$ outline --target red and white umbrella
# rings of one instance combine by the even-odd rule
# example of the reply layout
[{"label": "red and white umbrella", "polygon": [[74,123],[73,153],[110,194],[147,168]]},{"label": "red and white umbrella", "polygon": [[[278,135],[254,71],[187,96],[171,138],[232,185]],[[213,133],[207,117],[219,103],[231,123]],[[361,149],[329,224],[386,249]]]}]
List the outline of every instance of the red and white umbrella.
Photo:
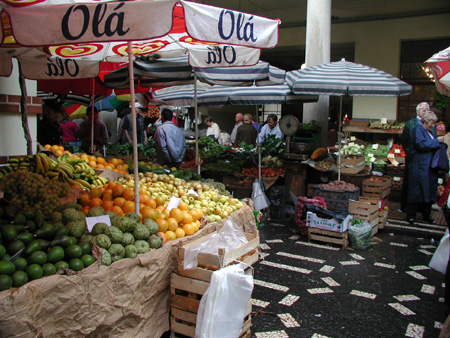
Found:
[{"label": "red and white umbrella", "polygon": [[426,64],[430,69],[433,75],[438,92],[444,95],[450,96],[450,47],[449,47],[433,55],[432,57],[425,61]]}]

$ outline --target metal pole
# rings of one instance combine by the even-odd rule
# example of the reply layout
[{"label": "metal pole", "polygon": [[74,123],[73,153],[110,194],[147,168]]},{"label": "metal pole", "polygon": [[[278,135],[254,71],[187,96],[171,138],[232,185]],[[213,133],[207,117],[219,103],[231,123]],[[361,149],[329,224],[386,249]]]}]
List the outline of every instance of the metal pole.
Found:
[{"label": "metal pole", "polygon": [[139,194],[139,188],[138,165],[138,160],[137,137],[137,127],[136,120],[134,82],[133,57],[132,42],[128,40],[127,45],[127,50],[129,61],[129,76],[130,88],[131,100],[132,124],[133,146],[133,153],[134,175],[134,179],[135,185],[134,190],[135,208],[135,212],[138,216],[140,212],[140,207],[139,203],[140,199]]},{"label": "metal pole", "polygon": [[340,96],[340,104],[339,115],[338,134],[338,181],[340,181],[341,163],[341,132],[342,114],[342,96]]},{"label": "metal pole", "polygon": [[195,71],[194,74],[194,109],[195,129],[195,156],[197,167],[197,173],[200,174],[201,170],[200,157],[199,153],[198,136],[198,113],[197,92],[197,77]]}]

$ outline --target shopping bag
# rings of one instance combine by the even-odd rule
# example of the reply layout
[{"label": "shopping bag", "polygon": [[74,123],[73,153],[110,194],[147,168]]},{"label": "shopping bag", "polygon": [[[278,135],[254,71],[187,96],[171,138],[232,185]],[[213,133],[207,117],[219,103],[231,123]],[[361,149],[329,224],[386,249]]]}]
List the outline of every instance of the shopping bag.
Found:
[{"label": "shopping bag", "polygon": [[254,209],[256,210],[260,210],[265,209],[270,206],[270,202],[266,195],[265,194],[262,187],[262,183],[257,179],[253,182],[252,188],[252,192],[251,199],[253,200],[254,204]]},{"label": "shopping bag", "polygon": [[447,265],[449,260],[450,254],[450,241],[449,230],[447,229],[432,257],[430,261],[429,266],[433,269],[444,274],[446,273]]},{"label": "shopping bag", "polygon": [[238,264],[229,266],[213,272],[210,284],[200,302],[197,317],[195,338],[235,338],[239,337],[243,326],[247,308],[253,289],[253,276],[244,272],[246,264],[240,263]]}]

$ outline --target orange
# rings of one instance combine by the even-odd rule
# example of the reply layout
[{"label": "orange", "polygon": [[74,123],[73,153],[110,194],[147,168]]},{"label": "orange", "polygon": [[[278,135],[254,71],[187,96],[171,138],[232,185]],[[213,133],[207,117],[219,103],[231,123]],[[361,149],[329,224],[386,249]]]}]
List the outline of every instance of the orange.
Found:
[{"label": "orange", "polygon": [[101,201],[103,200],[97,197],[95,197],[91,199],[89,203],[89,206],[92,207],[102,206],[103,201]]},{"label": "orange", "polygon": [[58,156],[58,157],[64,154],[63,151],[59,150],[55,151],[56,156]]},{"label": "orange", "polygon": [[105,200],[113,201],[114,200],[114,196],[113,195],[112,190],[108,189],[103,193],[103,196],[102,198],[105,202]]},{"label": "orange", "polygon": [[120,185],[121,184],[117,184],[112,188],[113,196],[116,197],[122,196],[125,189],[124,186]]},{"label": "orange", "polygon": [[97,166],[97,165],[96,161],[91,161],[93,160],[89,161],[89,166],[93,168],[96,168]]},{"label": "orange", "polygon": [[175,233],[176,232],[170,231],[166,231],[165,234],[166,232],[167,241],[175,240],[177,237]]},{"label": "orange", "polygon": [[106,160],[102,157],[98,157],[97,156],[96,161],[98,164],[103,164],[103,166],[106,162]]},{"label": "orange", "polygon": [[123,209],[124,213],[131,212],[129,211],[135,212],[136,206],[134,201],[126,201],[122,206],[122,211]]},{"label": "orange", "polygon": [[175,231],[176,238],[180,238],[185,237],[185,231],[181,228],[177,228]]},{"label": "orange", "polygon": [[84,194],[80,196],[79,201],[81,205],[86,206],[89,204],[90,200],[89,194]]},{"label": "orange", "polygon": [[122,209],[120,208],[122,207],[120,207],[116,205],[117,206],[115,206],[110,210],[115,213],[119,216],[124,216],[124,213]]},{"label": "orange", "polygon": [[50,149],[51,147],[51,145],[49,144],[47,144],[43,147],[46,149]]},{"label": "orange", "polygon": [[168,224],[166,220],[161,218],[159,218],[156,220],[156,224],[157,223],[159,227],[159,231],[164,232],[166,232],[168,228]]},{"label": "orange", "polygon": [[107,189],[111,189],[109,190],[113,191],[113,189],[117,184],[116,182],[112,181],[110,181],[107,185]]},{"label": "orange", "polygon": [[149,196],[148,200],[144,203],[147,205],[152,208],[156,208],[156,203],[155,199],[154,199]]},{"label": "orange", "polygon": [[112,170],[114,169],[113,166],[112,166],[108,164],[103,166],[105,167],[103,168],[107,169]]},{"label": "orange", "polygon": [[191,224],[193,223],[186,223],[188,224],[184,224],[182,228],[184,231],[186,236],[190,236],[194,234],[196,231],[195,232],[195,227]]},{"label": "orange", "polygon": [[200,219],[200,212],[199,214],[198,209],[192,209],[187,212],[192,216],[194,222],[195,221],[196,221]]},{"label": "orange", "polygon": [[157,206],[161,206],[164,205],[165,201],[164,198],[160,197],[162,196],[157,196],[159,197],[156,197],[155,201],[157,205]]},{"label": "orange", "polygon": [[190,224],[194,227],[194,231],[197,232],[198,232],[200,227],[200,223],[201,222],[197,221]]},{"label": "orange", "polygon": [[111,200],[103,200],[102,206],[105,211],[111,211],[114,206],[114,202]]},{"label": "orange", "polygon": [[124,164],[124,163],[123,159],[119,159],[121,158],[117,159],[119,164]]},{"label": "orange", "polygon": [[171,217],[170,217],[166,220],[168,224],[168,230],[175,231],[178,227],[178,222],[175,218]]},{"label": "orange", "polygon": [[119,164],[119,160],[116,158],[112,158],[110,162],[112,163],[110,164],[113,164],[116,168]]},{"label": "orange", "polygon": [[140,193],[139,198],[140,203],[145,204],[147,203],[145,202],[151,198],[145,193]]},{"label": "orange", "polygon": [[83,209],[83,212],[86,216],[89,211],[90,207],[89,206],[85,206]]},{"label": "orange", "polygon": [[95,161],[96,163],[96,157],[93,155],[88,155],[89,162],[90,161]]},{"label": "orange", "polygon": [[187,212],[185,212],[182,219],[181,223],[184,224],[192,223],[194,220],[192,215]]},{"label": "orange", "polygon": [[130,188],[126,188],[123,192],[122,196],[127,200],[132,201],[134,201],[134,189]]},{"label": "orange", "polygon": [[101,190],[99,188],[95,188],[91,190],[90,189],[89,195],[91,199],[95,197],[100,198],[101,198],[102,194]]},{"label": "orange", "polygon": [[50,148],[51,151],[55,152],[60,151],[60,149],[58,145],[52,145]]},{"label": "orange", "polygon": [[170,217],[172,217],[176,219],[178,223],[182,221],[184,216],[184,212],[178,208],[174,208],[170,210]]},{"label": "orange", "polygon": [[127,201],[122,197],[116,197],[114,200],[114,205],[121,207],[122,207],[122,205]]},{"label": "orange", "polygon": [[97,164],[96,167],[98,169],[105,169],[105,166],[102,164]]},{"label": "orange", "polygon": [[85,159],[87,162],[89,159],[89,155],[88,155],[85,153],[84,153],[81,155],[80,156],[81,159]]},{"label": "orange", "polygon": [[144,220],[148,218],[152,219],[156,219],[156,214],[154,209],[147,206],[145,206],[140,210],[142,219]]},{"label": "orange", "polygon": [[58,147],[61,152],[64,152],[65,149],[64,148],[61,144],[59,147]]},{"label": "orange", "polygon": [[189,208],[189,204],[183,201],[180,201],[178,208],[181,210],[187,211]]}]

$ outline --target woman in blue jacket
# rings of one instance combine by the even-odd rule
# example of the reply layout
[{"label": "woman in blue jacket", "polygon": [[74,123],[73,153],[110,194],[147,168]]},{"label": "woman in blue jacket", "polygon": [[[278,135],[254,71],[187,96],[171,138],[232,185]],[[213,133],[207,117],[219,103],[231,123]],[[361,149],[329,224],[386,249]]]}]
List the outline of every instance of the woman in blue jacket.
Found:
[{"label": "woman in blue jacket", "polygon": [[414,224],[417,210],[422,213],[422,220],[433,225],[434,221],[431,217],[431,205],[435,202],[437,197],[438,175],[438,169],[431,167],[431,161],[436,150],[440,148],[439,143],[443,142],[444,136],[435,137],[431,131],[438,119],[435,113],[431,111],[427,111],[422,117],[421,121],[411,132],[411,151],[410,164],[408,170],[408,200],[406,210],[408,222],[412,225]]}]

